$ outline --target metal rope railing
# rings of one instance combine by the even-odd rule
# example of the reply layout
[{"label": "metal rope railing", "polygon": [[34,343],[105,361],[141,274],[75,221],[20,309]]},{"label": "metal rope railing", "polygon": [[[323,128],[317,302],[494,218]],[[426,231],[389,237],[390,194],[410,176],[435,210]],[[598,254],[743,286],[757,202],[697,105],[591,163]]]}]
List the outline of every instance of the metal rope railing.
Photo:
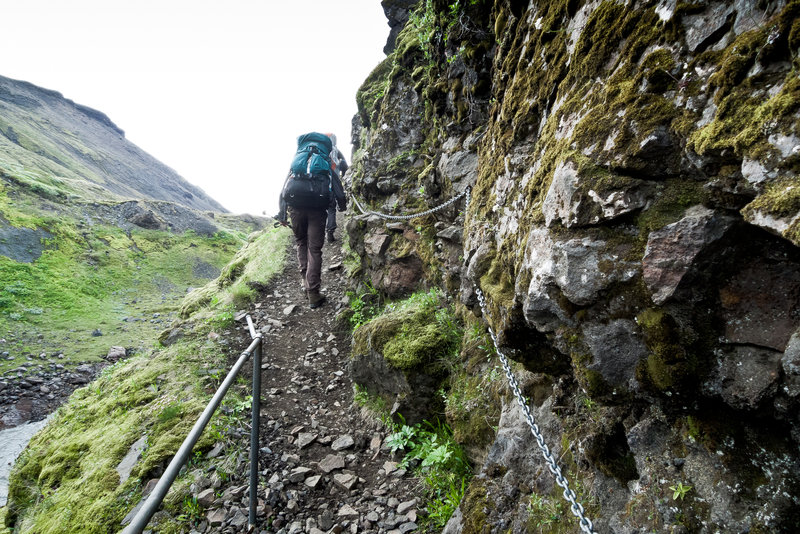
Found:
[{"label": "metal rope railing", "polygon": [[[549,449],[530,409],[520,390],[507,358],[500,349],[497,339],[487,319],[487,328],[506,375],[510,387],[525,416],[526,420],[547,464],[557,483],[563,490],[562,496],[570,505],[570,511],[579,521],[580,529],[587,534],[596,534],[592,521],[587,517],[584,507],[578,502],[576,493],[571,489],[558,464]],[[433,208],[422,212],[408,215],[391,215],[373,211],[365,211],[359,203],[355,196],[351,195],[356,205],[361,212],[392,220],[406,220],[431,214],[452,204],[461,198],[466,197],[465,205],[469,205],[471,198],[471,187],[467,187],[464,192]],[[475,289],[484,319],[488,318],[488,311],[486,307],[486,300],[480,288],[476,284]]]},{"label": "metal rope railing", "polygon": [[469,198],[471,187],[467,187],[463,192],[456,196],[437,206],[421,212],[405,215],[393,215],[370,210],[365,210],[358,200],[357,197],[350,192],[350,195],[356,206],[362,214],[369,215],[374,215],[383,218],[393,220],[408,220],[426,216],[435,213],[456,202],[463,197]]},{"label": "metal rope railing", "polygon": [[246,361],[253,355],[252,429],[251,427],[249,522],[250,531],[256,527],[256,517],[258,477],[259,428],[262,333],[257,333],[249,314],[246,318],[252,341],[248,347],[240,356],[180,447],[153,490],[127,527],[120,534],[141,534],[161,504],[168,491],[174,482],[202,433]]}]

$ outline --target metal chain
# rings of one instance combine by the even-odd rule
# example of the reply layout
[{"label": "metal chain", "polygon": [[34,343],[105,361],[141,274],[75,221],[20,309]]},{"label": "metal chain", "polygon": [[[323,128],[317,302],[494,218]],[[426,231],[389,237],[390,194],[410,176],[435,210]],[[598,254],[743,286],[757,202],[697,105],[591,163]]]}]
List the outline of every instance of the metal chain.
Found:
[{"label": "metal chain", "polygon": [[[511,388],[522,410],[551,473],[555,476],[557,484],[563,489],[563,496],[570,504],[570,509],[574,516],[579,519],[580,529],[587,534],[596,534],[591,520],[586,516],[583,506],[577,502],[575,492],[569,488],[568,482],[550,451],[520,390],[517,382],[512,372],[508,359],[501,351],[496,337],[487,320],[488,330]],[[480,288],[476,287],[475,289],[484,318],[488,317],[485,298]]]},{"label": "metal chain", "polygon": [[422,212],[406,215],[392,215],[370,210],[365,210],[359,202],[357,198],[351,192],[350,195],[358,209],[365,215],[374,215],[385,219],[396,220],[408,220],[429,215],[441,210],[457,201],[461,198],[465,196],[469,199],[470,186],[465,191],[438,206],[432,208]]}]

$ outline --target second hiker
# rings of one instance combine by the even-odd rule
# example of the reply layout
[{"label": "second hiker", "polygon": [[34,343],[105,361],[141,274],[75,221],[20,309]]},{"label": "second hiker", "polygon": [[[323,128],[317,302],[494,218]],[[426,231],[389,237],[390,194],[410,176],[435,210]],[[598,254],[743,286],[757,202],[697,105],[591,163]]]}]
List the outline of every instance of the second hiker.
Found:
[{"label": "second hiker", "polygon": [[[332,133],[325,134],[331,139],[333,147],[331,154],[333,179],[332,186],[334,194],[327,211],[326,235],[329,242],[336,241],[334,233],[337,227],[336,216],[336,205],[335,198],[346,197],[342,187],[342,181],[346,172],[349,167],[344,156],[337,146],[337,137]],[[337,185],[340,191],[336,191]]]},{"label": "second hiker", "polygon": [[304,288],[312,309],[321,306],[327,300],[321,291],[322,250],[325,238],[327,213],[329,207],[334,200],[340,212],[346,210],[346,198],[338,177],[332,170],[333,141],[325,134],[313,132],[298,137],[297,150],[279,198],[279,213],[276,217],[281,224],[288,225],[287,214],[290,219],[296,245],[298,262]]}]

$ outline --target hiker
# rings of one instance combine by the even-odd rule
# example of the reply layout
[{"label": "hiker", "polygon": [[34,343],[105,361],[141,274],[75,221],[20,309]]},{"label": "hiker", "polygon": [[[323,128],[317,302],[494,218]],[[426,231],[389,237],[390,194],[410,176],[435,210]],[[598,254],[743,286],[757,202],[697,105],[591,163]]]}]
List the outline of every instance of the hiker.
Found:
[{"label": "hiker", "polygon": [[[349,167],[342,152],[338,149],[336,136],[332,133],[325,134],[331,139],[333,147],[331,154],[332,166],[332,187],[334,191],[334,197],[344,196],[343,186],[342,185],[344,176]],[[327,215],[326,233],[328,242],[336,242],[334,232],[337,228],[336,215],[336,205],[333,197],[326,213]],[[336,191],[337,186],[339,188],[341,195]]]},{"label": "hiker", "polygon": [[322,133],[312,132],[298,137],[297,150],[279,198],[279,212],[276,218],[280,224],[288,225],[287,214],[290,219],[297,249],[297,258],[305,292],[312,310],[324,305],[326,298],[321,292],[322,248],[324,244],[327,213],[328,208],[333,200],[340,211],[346,210],[346,198],[341,184],[332,171],[331,156],[333,144],[330,138]]}]

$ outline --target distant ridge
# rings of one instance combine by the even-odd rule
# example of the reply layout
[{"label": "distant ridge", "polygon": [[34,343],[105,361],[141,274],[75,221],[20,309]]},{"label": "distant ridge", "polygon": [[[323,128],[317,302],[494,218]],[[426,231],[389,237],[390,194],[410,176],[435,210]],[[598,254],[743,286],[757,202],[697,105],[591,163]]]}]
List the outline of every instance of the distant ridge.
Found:
[{"label": "distant ridge", "polygon": [[36,172],[61,180],[76,196],[94,200],[103,200],[103,190],[111,194],[109,200],[140,199],[171,201],[193,209],[227,212],[225,208],[198,187],[191,184],[174,171],[126,139],[124,131],[115,124],[102,112],[74,102],[56,91],[39,87],[30,83],[0,76],[0,170]]}]

